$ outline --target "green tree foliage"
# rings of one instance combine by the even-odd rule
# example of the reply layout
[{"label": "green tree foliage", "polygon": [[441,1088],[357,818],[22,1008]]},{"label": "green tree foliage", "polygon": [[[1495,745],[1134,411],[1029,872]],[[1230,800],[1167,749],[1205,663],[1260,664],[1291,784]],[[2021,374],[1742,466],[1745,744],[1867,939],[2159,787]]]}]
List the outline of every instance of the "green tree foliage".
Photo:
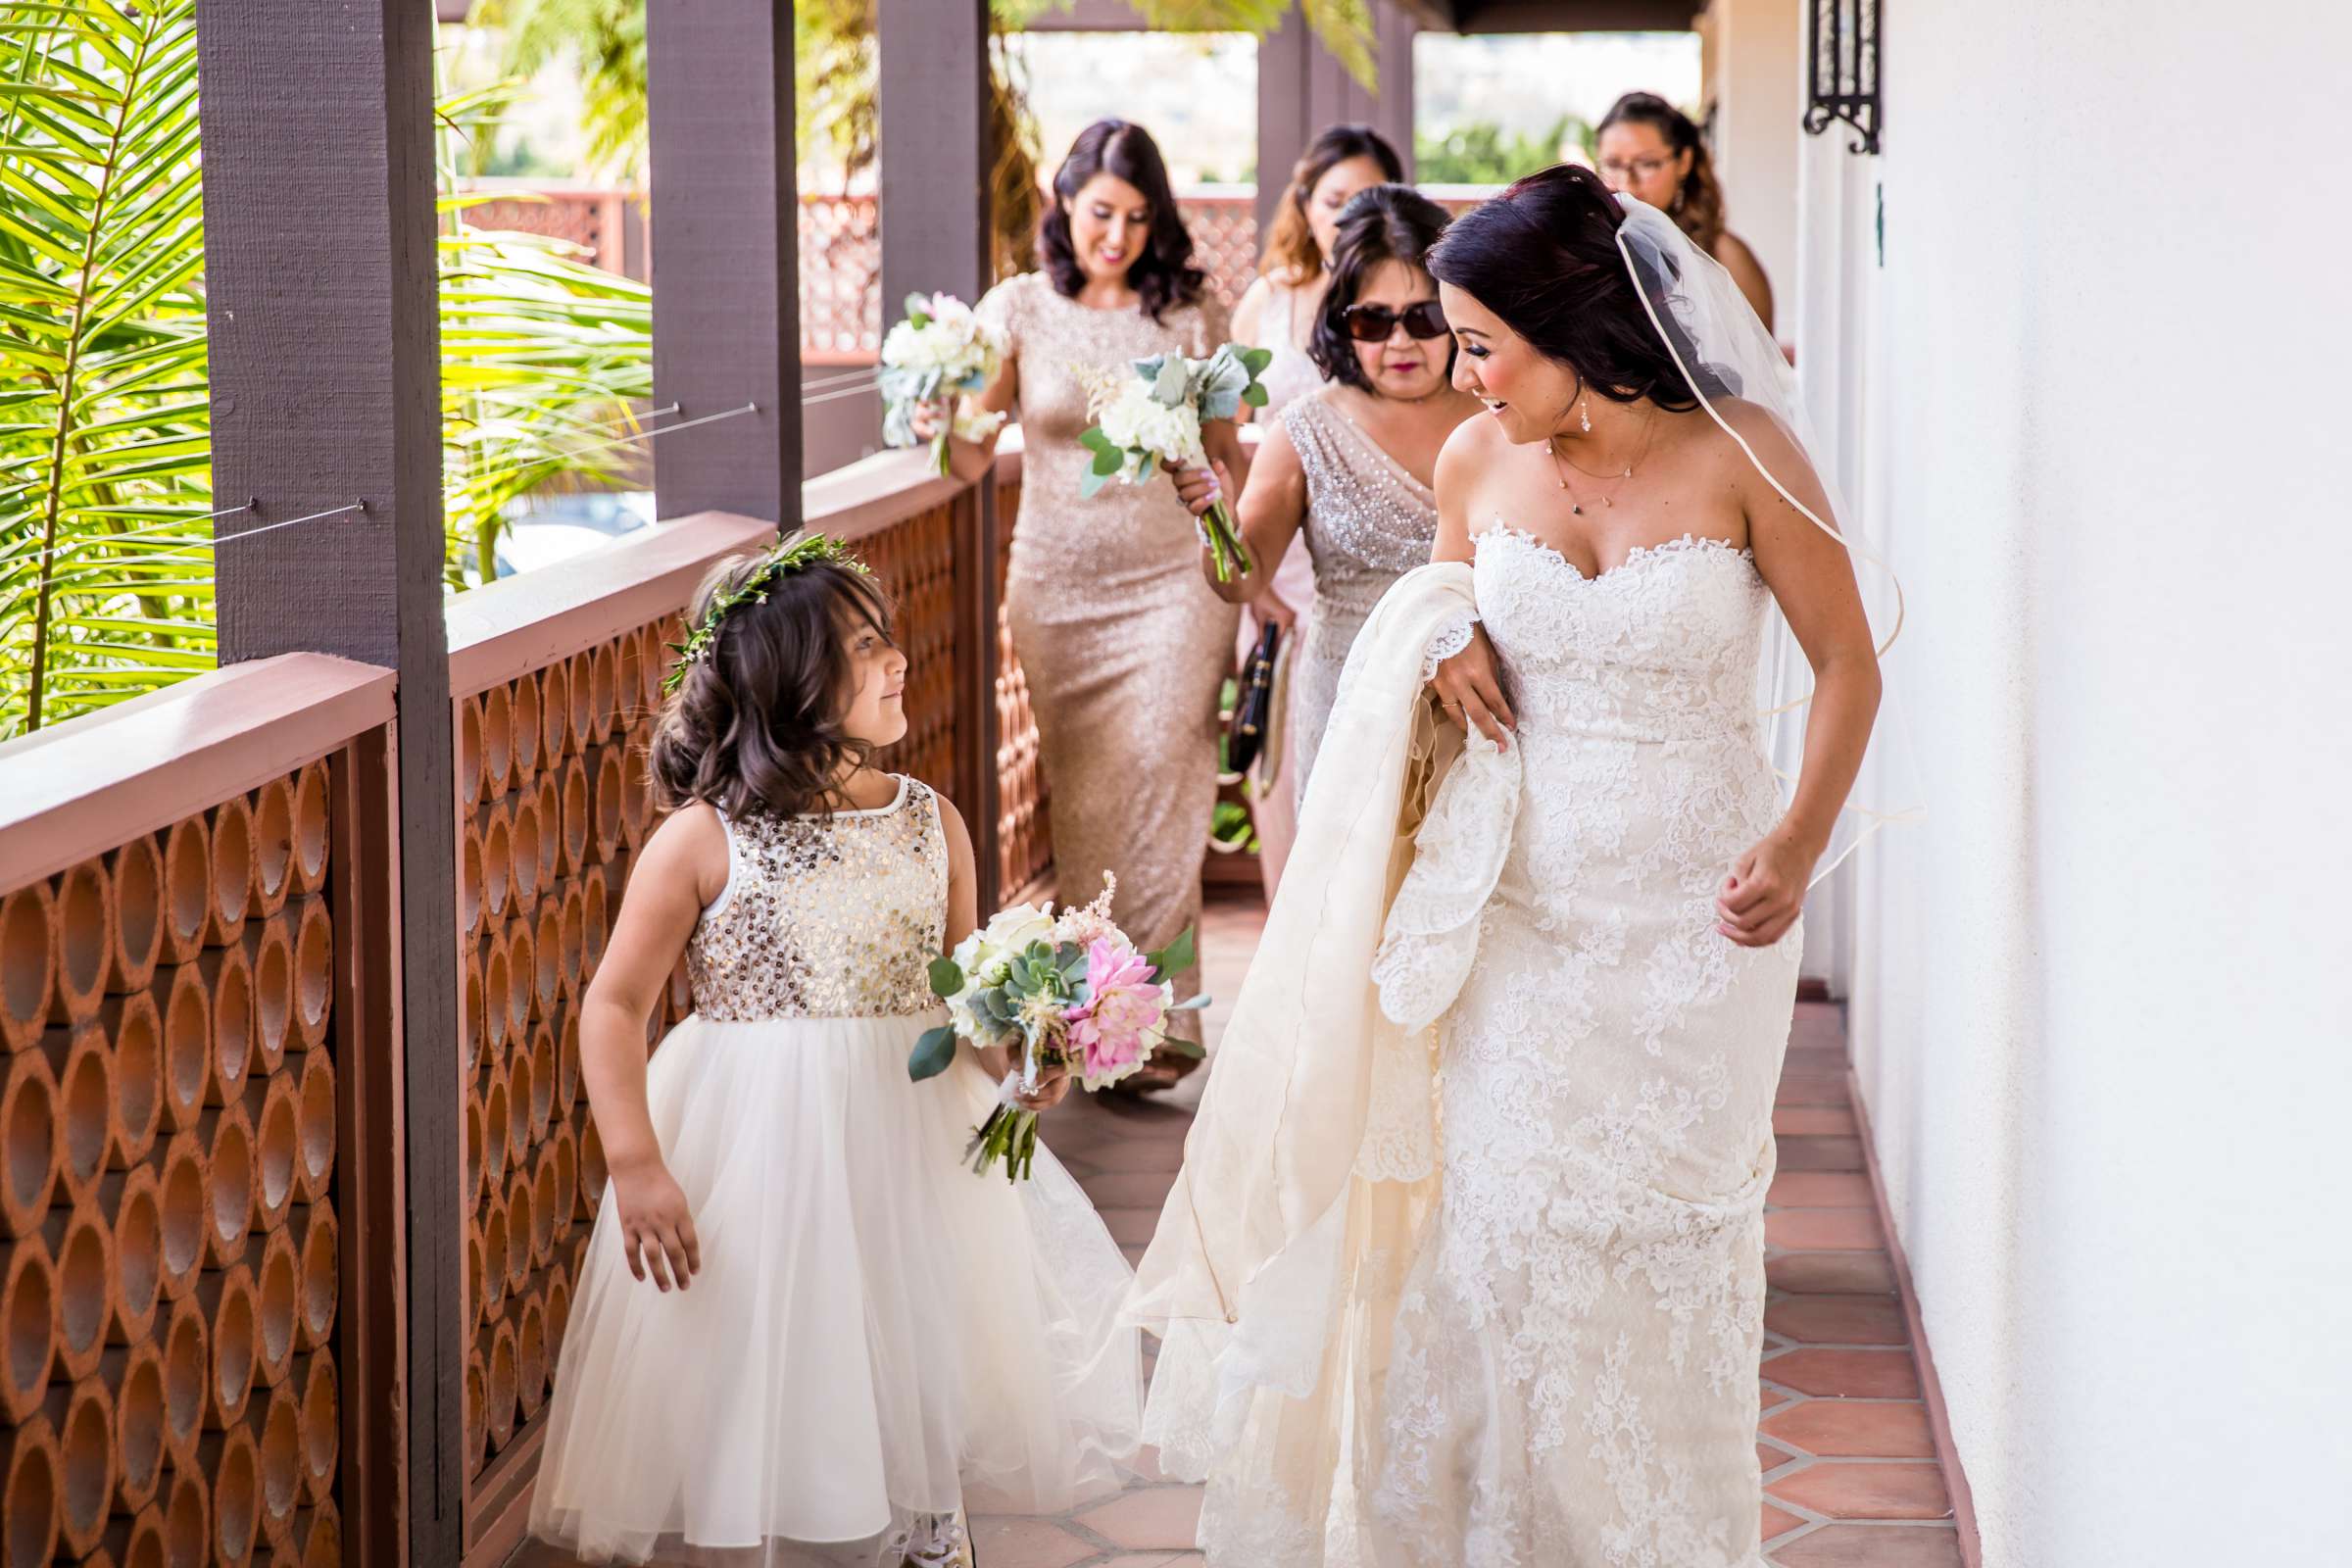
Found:
[{"label": "green tree foliage", "polygon": [[1539,136],[1506,130],[1492,123],[1463,124],[1442,133],[1423,132],[1416,137],[1416,176],[1426,183],[1503,184],[1560,162],[1570,149],[1581,148],[1590,156],[1592,132],[1589,123],[1575,117],[1562,117],[1546,134]]}]

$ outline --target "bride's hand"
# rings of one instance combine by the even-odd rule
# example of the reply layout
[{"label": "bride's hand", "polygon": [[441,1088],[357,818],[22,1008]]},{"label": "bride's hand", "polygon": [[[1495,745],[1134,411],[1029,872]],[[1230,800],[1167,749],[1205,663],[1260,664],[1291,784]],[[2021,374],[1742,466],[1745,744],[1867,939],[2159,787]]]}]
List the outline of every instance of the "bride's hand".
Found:
[{"label": "bride's hand", "polygon": [[1507,732],[1515,728],[1515,718],[1503,691],[1493,649],[1483,626],[1472,626],[1470,643],[1460,652],[1441,662],[1430,684],[1447,714],[1477,727],[1502,751],[1508,751]]},{"label": "bride's hand", "polygon": [[1785,936],[1801,913],[1806,890],[1819,853],[1807,851],[1777,832],[1768,836],[1742,855],[1720,888],[1716,905],[1719,932],[1738,945],[1753,948],[1771,947]]}]

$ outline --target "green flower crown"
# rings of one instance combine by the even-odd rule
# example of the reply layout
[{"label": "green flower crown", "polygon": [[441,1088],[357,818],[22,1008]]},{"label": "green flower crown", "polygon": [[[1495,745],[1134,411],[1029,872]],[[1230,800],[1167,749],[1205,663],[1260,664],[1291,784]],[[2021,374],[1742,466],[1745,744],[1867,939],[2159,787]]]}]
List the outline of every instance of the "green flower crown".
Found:
[{"label": "green flower crown", "polygon": [[662,685],[664,696],[675,693],[691,665],[707,662],[712,657],[725,616],[746,602],[764,602],[772,584],[778,579],[821,563],[842,565],[865,574],[870,569],[840,541],[824,534],[801,532],[784,541],[734,587],[715,592],[700,621],[681,644],[668,645],[677,657]]}]

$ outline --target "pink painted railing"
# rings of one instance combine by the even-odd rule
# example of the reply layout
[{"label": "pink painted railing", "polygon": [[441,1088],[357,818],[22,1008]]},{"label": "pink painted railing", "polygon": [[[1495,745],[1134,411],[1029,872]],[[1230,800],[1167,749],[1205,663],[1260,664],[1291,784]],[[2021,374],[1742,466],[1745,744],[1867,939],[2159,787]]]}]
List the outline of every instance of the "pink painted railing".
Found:
[{"label": "pink painted railing", "polygon": [[[184,1546],[207,1559],[392,1560],[407,1453],[400,1349],[406,1339],[404,1119],[456,1117],[464,1258],[451,1306],[472,1341],[464,1389],[465,1561],[499,1562],[518,1540],[535,1469],[541,1418],[604,1172],[578,1073],[576,1013],[640,848],[658,819],[645,787],[644,749],[682,610],[713,562],[775,537],[772,524],[713,513],[667,523],[592,555],[459,595],[447,607],[457,788],[458,980],[416,1041],[445,1043],[454,1107],[407,1104],[401,1046],[400,844],[390,671],[308,654],[239,664],[0,747],[0,1490],[11,1538],[86,1556],[114,1532],[136,1562]],[[1052,877],[1033,722],[998,607],[1022,464],[1017,437],[980,488],[933,478],[918,454],[887,453],[808,482],[805,520],[854,543],[893,596],[912,662],[908,737],[883,760],[948,793],[974,826],[986,901],[1034,890]],[[656,1022],[672,1022],[688,1003],[681,983]]]}]

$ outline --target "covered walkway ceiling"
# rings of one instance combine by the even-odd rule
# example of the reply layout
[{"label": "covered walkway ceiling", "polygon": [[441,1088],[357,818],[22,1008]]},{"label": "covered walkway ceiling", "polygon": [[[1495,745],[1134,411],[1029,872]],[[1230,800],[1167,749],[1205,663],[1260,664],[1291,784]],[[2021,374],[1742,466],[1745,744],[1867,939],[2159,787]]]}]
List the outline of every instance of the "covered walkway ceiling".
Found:
[{"label": "covered walkway ceiling", "polygon": [[[1387,5],[1410,18],[1421,29],[1466,33],[1688,30],[1704,0],[1386,0]],[[1142,25],[1134,9],[1123,0],[1075,0],[1066,10],[1051,10],[1031,23],[1029,30],[1136,30]]]}]

